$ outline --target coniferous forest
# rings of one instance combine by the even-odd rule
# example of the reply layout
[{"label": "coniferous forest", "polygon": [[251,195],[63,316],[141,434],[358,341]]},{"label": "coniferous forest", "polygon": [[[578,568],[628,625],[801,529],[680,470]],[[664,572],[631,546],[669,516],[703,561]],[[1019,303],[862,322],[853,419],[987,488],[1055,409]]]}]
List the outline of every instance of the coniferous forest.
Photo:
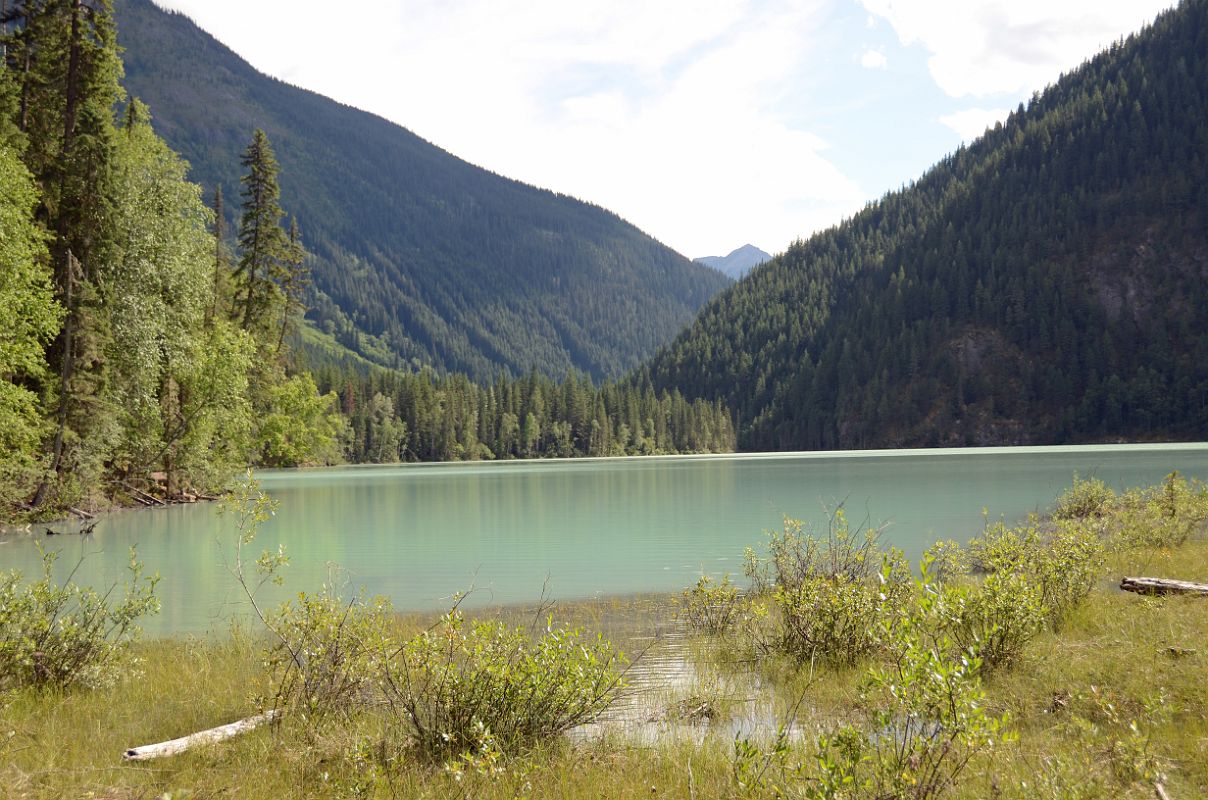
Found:
[{"label": "coniferous forest", "polygon": [[655,385],[730,404],[739,418],[739,447],[746,450],[1039,443],[1205,438],[1208,421],[1208,2],[1189,0],[1128,40],[1118,42],[1017,109],[1008,120],[937,164],[914,184],[888,195],[840,225],[794,245],[708,304],[692,327],[654,359],[649,370]]},{"label": "coniferous forest", "polygon": [[205,197],[188,176],[188,166],[152,129],[152,109],[126,94],[110,0],[34,0],[5,6],[0,75],[0,464],[0,505],[6,513],[50,514],[132,496],[186,498],[218,489],[245,464],[280,466],[362,460],[593,455],[733,449],[729,414],[719,405],[641,387],[626,390],[571,376],[558,385],[533,374],[523,382],[502,377],[483,389],[462,378],[324,366],[319,381],[299,365],[299,326],[312,290],[305,233],[288,213],[272,142],[261,129],[249,130],[238,164],[239,195]]}]

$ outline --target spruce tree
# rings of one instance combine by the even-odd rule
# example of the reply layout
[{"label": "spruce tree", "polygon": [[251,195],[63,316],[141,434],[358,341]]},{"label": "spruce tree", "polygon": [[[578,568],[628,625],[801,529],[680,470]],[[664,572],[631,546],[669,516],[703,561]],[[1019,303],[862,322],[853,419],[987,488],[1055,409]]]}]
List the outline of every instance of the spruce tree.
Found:
[{"label": "spruce tree", "polygon": [[[70,475],[72,486],[60,485],[60,500],[69,501],[98,476],[113,413],[102,401],[107,376],[103,353],[108,337],[101,286],[105,283],[104,269],[112,243],[114,216],[112,165],[114,142],[113,108],[123,94],[118,82],[121,74],[110,0],[46,0],[24,4],[6,52],[10,67],[16,66],[19,99],[17,125],[25,141],[24,159],[42,192],[38,217],[53,234],[50,249],[57,299],[68,313],[60,335],[48,351],[48,360],[59,377],[59,397],[50,449],[50,471],[59,477]],[[32,503],[37,506],[46,501],[51,484],[48,479],[39,486]]]},{"label": "spruce tree", "polygon": [[284,213],[279,203],[280,192],[277,180],[279,167],[269,141],[263,130],[255,129],[252,141],[242,155],[241,164],[246,171],[241,181],[242,212],[239,235],[240,256],[235,271],[237,285],[235,314],[246,331],[261,332],[270,325],[277,288],[273,280],[280,275],[281,265],[290,258],[290,243],[281,223]]}]

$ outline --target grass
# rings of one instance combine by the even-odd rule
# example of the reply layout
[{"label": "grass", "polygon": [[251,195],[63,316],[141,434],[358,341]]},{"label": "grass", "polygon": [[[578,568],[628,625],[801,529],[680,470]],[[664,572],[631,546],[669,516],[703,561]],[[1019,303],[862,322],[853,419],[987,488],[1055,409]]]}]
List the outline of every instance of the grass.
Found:
[{"label": "grass", "polygon": [[[632,726],[605,726],[598,736],[553,742],[517,758],[488,764],[471,758],[444,768],[402,758],[383,767],[371,753],[382,732],[372,717],[315,729],[287,716],[282,724],[176,757],[139,764],[122,763],[121,754],[128,747],[168,739],[248,716],[269,687],[262,664],[263,643],[240,631],[223,637],[148,641],[136,646],[126,676],[107,689],[61,693],[16,692],[0,708],[0,798],[154,798],[411,797],[706,798],[743,796],[732,777],[735,721],[758,707],[771,726],[793,713],[803,753],[818,732],[867,715],[859,689],[864,666],[810,670],[773,657],[754,664],[733,641],[715,637],[680,638],[675,653],[690,669],[681,681],[654,690],[646,703],[661,727],[658,737],[636,735]],[[1208,797],[1208,600],[1182,597],[1151,598],[1122,593],[1115,588],[1122,573],[1208,581],[1208,542],[1202,533],[1178,547],[1138,548],[1111,554],[1099,585],[1057,633],[1044,633],[1029,644],[1019,664],[989,673],[984,686],[991,712],[1009,712],[1013,740],[972,761],[951,798],[1152,798],[1159,779],[1172,800]],[[647,597],[571,604],[562,617],[626,643],[628,652],[641,649],[650,636],[673,636],[666,599]],[[690,726],[692,736],[673,735]]]}]

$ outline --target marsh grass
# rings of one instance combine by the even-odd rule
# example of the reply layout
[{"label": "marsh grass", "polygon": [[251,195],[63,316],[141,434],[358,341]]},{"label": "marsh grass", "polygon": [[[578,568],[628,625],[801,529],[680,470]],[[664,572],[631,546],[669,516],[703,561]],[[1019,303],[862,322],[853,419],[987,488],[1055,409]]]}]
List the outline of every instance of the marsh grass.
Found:
[{"label": "marsh grass", "polygon": [[[651,689],[649,707],[661,705],[667,717],[708,704],[709,719],[666,721],[695,727],[697,736],[638,737],[623,725],[603,725],[592,735],[542,743],[513,758],[492,761],[472,752],[439,766],[405,757],[384,760],[371,750],[384,736],[380,718],[359,715],[316,730],[292,718],[218,745],[143,765],[122,763],[125,748],[179,736],[249,715],[271,688],[263,657],[268,642],[243,630],[207,638],[145,641],[134,646],[121,680],[106,690],[18,691],[0,703],[0,798],[176,798],[397,797],[704,798],[771,797],[759,791],[743,792],[734,779],[734,724],[756,700],[769,727],[792,723],[792,746],[806,760],[819,735],[843,725],[866,725],[878,711],[860,688],[870,663],[806,667],[790,656],[765,655],[755,660],[731,637],[685,636],[677,631],[667,598],[642,597],[559,604],[559,618],[610,638],[629,652],[672,642],[687,676]],[[1123,593],[1115,587],[1126,572],[1208,582],[1208,542],[1200,525],[1182,542],[1166,540],[1111,548],[1088,598],[1067,611],[1059,628],[1041,630],[1007,668],[990,671],[983,677],[987,713],[1009,716],[1012,739],[973,759],[946,798],[1153,798],[1158,779],[1173,800],[1208,797],[1208,600],[1176,597],[1152,598]],[[490,619],[523,620],[530,609],[477,611]],[[419,630],[431,621],[413,616],[394,619],[402,632]],[[787,796],[807,796],[804,784],[789,785]]]}]

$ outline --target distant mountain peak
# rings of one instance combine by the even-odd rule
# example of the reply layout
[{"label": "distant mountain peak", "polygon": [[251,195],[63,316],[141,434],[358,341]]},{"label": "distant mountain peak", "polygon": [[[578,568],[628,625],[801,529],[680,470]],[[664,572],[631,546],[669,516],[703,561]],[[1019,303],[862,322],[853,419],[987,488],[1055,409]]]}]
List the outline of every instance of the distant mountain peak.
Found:
[{"label": "distant mountain peak", "polygon": [[735,279],[739,279],[754,266],[770,260],[772,256],[758,247],[748,243],[732,251],[727,256],[710,256],[695,258],[696,262],[712,267]]}]

